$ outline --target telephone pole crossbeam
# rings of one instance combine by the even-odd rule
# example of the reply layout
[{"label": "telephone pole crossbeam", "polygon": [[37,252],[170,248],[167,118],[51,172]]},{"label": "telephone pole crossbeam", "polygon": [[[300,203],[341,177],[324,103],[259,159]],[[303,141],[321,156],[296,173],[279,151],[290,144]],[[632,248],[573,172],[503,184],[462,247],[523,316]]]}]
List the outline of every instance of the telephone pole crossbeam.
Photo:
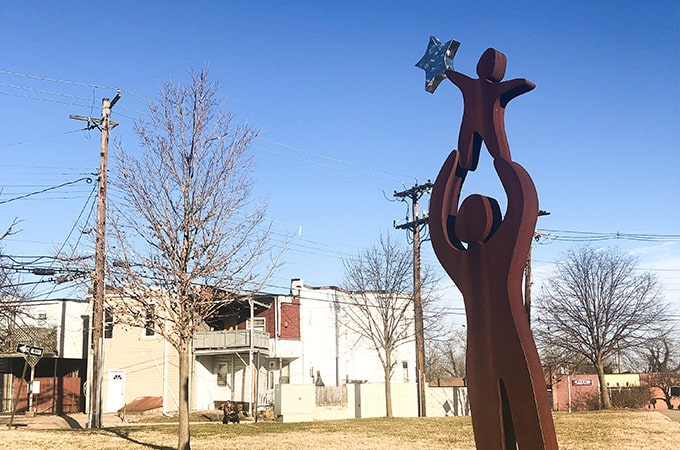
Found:
[{"label": "telephone pole crossbeam", "polygon": [[419,211],[419,201],[422,196],[431,191],[433,184],[429,181],[421,185],[417,184],[410,188],[400,192],[394,192],[394,197],[403,201],[410,201],[413,220],[400,224],[393,223],[396,229],[405,229],[411,232],[413,236],[413,288],[416,358],[416,374],[418,405],[418,417],[426,417],[426,398],[424,369],[425,363],[424,327],[422,297],[420,241],[421,228],[427,225],[428,218],[425,214],[421,218]]}]

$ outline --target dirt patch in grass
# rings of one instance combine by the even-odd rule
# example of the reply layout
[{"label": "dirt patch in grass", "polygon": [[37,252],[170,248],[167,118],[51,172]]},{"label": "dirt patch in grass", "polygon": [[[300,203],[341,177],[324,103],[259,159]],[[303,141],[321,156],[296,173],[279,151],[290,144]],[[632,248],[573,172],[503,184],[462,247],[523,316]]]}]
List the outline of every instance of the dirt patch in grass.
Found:
[{"label": "dirt patch in grass", "polygon": [[[451,417],[447,418],[398,419],[364,419],[302,423],[277,423],[267,422],[254,424],[224,425],[213,422],[192,425],[192,448],[209,450],[222,449],[339,449],[409,449],[418,448],[471,450],[475,448],[471,423],[469,417]],[[602,412],[562,413],[554,415],[560,448],[564,450],[602,449],[637,450],[643,448],[680,449],[680,425],[658,413],[641,411],[606,411]],[[124,426],[99,430],[53,430],[37,431],[29,429],[7,430],[0,431],[0,440],[6,448],[37,449],[70,449],[77,448],[89,450],[150,448],[161,450],[176,448],[177,424],[153,424]]]}]

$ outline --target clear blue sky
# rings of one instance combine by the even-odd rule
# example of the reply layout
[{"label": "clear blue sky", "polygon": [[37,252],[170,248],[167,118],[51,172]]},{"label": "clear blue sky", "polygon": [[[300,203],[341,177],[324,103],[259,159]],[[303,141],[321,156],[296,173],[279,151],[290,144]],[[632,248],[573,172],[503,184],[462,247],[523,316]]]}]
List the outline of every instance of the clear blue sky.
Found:
[{"label": "clear blue sky", "polygon": [[[536,281],[550,272],[565,250],[582,242],[563,242],[569,231],[647,235],[638,241],[623,239],[592,242],[595,247],[615,245],[640,257],[640,266],[655,271],[666,286],[666,297],[680,310],[680,46],[678,1],[486,2],[324,2],[314,1],[110,2],[74,5],[61,2],[4,2],[0,9],[0,170],[1,201],[80,178],[97,170],[99,133],[77,131],[84,123],[68,119],[69,114],[100,116],[101,97],[112,97],[120,87],[124,96],[114,109],[113,119],[121,123],[112,134],[130,148],[138,145],[131,126],[164,80],[186,80],[187,69],[208,66],[237,120],[263,130],[252,149],[257,163],[255,175],[258,196],[269,195],[269,215],[280,242],[286,234],[294,235],[284,266],[270,284],[285,287],[291,277],[301,277],[311,285],[339,284],[342,273],[341,259],[373,244],[381,232],[391,232],[393,220],[405,218],[405,204],[388,202],[383,195],[436,177],[439,167],[456,142],[462,109],[461,93],[446,80],[434,95],[424,91],[424,73],[414,66],[424,52],[430,35],[462,42],[453,64],[460,71],[473,76],[477,59],[487,47],[496,47],[508,56],[507,78],[521,77],[536,82],[537,89],[510,102],[506,112],[506,127],[514,159],[526,167],[537,185],[542,208],[553,214],[540,219],[539,228],[553,230],[534,250]],[[3,242],[6,255],[45,255],[62,245],[85,205],[92,186],[82,183],[0,205],[2,223],[21,218],[20,233]],[[473,188],[488,195],[498,188],[493,173],[480,170]],[[426,261],[435,262],[428,244],[424,245]],[[35,291],[50,291],[48,284]],[[393,232],[405,240],[405,232]]]}]

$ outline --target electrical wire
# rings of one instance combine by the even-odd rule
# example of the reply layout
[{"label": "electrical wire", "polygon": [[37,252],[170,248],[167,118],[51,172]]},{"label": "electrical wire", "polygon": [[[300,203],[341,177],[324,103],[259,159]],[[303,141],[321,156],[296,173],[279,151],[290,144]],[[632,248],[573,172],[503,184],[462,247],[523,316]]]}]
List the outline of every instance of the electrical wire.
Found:
[{"label": "electrical wire", "polygon": [[61,133],[35,138],[28,139],[11,143],[3,144],[0,145],[0,148],[4,148],[17,145],[21,145],[42,140],[51,139],[78,132],[85,130],[86,129],[80,128],[74,130],[68,131]]},{"label": "electrical wire", "polygon": [[87,108],[90,106],[71,102],[54,99],[47,98],[21,94],[8,92],[4,91],[0,91],[0,94],[5,95],[35,100],[61,104],[72,106]]},{"label": "electrical wire", "polygon": [[[67,236],[57,252],[57,257],[62,254],[64,248],[69,241],[71,236],[77,227],[79,222],[82,217],[84,212],[97,190],[97,185],[93,185],[91,192],[87,199]],[[73,248],[71,256],[72,257],[83,234],[81,234]],[[52,295],[52,294],[56,288],[56,283],[47,294],[40,294],[47,296]],[[93,202],[88,215],[87,222],[90,219],[93,209],[95,202]],[[28,294],[28,296],[33,296],[35,293],[35,286]],[[48,267],[52,267],[57,258],[56,257]]]},{"label": "electrical wire", "polygon": [[541,236],[542,240],[544,238],[555,241],[580,242],[593,242],[611,240],[626,240],[648,242],[675,242],[680,241],[680,235],[676,234],[661,234],[609,232],[610,233],[583,231],[564,230],[548,229],[537,229],[542,233],[547,233],[547,236]]},{"label": "electrical wire", "polygon": [[351,167],[356,167],[375,172],[379,172],[385,174],[395,176],[402,178],[413,178],[410,176],[393,172],[368,166],[358,164],[337,158],[309,151],[301,148],[278,142],[262,137],[257,137],[256,139],[275,145],[301,153],[322,159]]},{"label": "electrical wire", "polygon": [[0,204],[5,204],[14,201],[27,198],[28,197],[37,195],[53,190],[61,188],[66,186],[75,184],[81,181],[86,181],[89,185],[93,181],[91,177],[83,177],[78,179],[60,184],[60,185],[53,186],[37,191],[11,198],[6,200],[0,201]]},{"label": "electrical wire", "polygon": [[25,86],[21,86],[17,85],[0,82],[0,86],[15,89],[23,90],[36,93],[56,96],[70,98],[78,100],[82,100],[89,101],[90,99],[89,97],[85,97],[68,94],[64,93],[33,88]]}]

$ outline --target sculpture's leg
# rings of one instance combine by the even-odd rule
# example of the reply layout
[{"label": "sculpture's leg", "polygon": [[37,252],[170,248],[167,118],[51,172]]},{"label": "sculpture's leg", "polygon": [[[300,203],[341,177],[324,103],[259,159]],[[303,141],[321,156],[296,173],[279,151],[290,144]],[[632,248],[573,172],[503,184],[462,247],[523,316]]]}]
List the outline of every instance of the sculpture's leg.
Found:
[{"label": "sculpture's leg", "polygon": [[[557,450],[557,443],[542,369],[528,327],[517,325],[510,320],[498,327],[499,334],[495,338],[504,345],[497,347],[496,360],[500,374],[500,387],[503,412],[504,433],[508,449],[514,449],[515,440],[521,449],[538,449]],[[529,334],[522,334],[521,329]],[[509,313],[506,317],[512,317]]]},{"label": "sculpture's leg", "polygon": [[515,450],[517,442],[512,415],[512,409],[510,405],[506,387],[502,378],[500,378],[498,384],[501,407],[504,444],[504,450]]}]

